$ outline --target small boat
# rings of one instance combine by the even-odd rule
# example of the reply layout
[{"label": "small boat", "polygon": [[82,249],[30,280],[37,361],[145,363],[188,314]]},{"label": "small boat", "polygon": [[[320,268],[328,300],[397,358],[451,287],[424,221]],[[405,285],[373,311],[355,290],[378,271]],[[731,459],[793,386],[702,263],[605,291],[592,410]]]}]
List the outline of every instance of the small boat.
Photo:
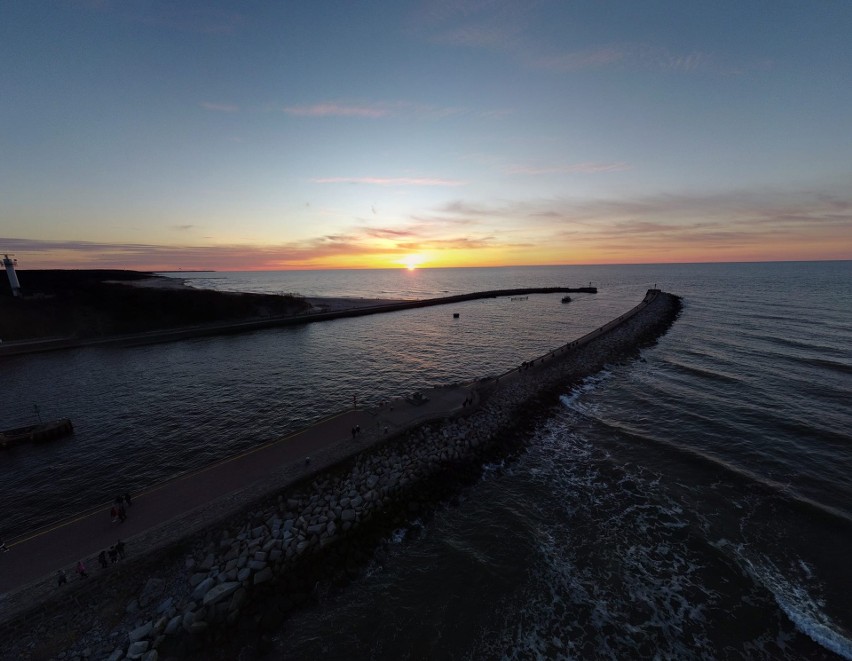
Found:
[{"label": "small boat", "polygon": [[515,297],[511,297],[511,301],[523,301],[528,300],[528,296],[513,296]]},{"label": "small boat", "polygon": [[5,448],[27,442],[38,442],[51,440],[71,434],[73,431],[73,426],[70,419],[66,418],[56,420],[45,423],[0,431],[0,448]]},{"label": "small boat", "polygon": [[563,296],[561,300],[562,303],[568,303],[572,301],[571,297],[569,296]]}]

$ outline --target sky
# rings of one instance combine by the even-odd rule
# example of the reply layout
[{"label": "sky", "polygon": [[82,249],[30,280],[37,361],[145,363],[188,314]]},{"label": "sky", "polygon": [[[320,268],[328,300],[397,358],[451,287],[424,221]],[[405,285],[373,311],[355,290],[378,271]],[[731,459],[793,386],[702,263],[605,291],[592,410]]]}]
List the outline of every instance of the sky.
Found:
[{"label": "sky", "polygon": [[851,259],[852,239],[852,1],[837,1],[475,0],[313,1],[5,0],[0,3],[0,252],[15,255],[20,268],[89,268],[254,270]]}]

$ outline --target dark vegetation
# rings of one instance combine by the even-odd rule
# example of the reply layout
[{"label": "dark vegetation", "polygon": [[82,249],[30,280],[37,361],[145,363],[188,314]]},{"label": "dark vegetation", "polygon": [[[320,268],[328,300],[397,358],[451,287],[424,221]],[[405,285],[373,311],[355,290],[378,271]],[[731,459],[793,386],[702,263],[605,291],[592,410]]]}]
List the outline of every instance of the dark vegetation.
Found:
[{"label": "dark vegetation", "polygon": [[6,277],[0,286],[0,338],[5,341],[54,337],[95,338],[216,323],[244,321],[296,315],[310,310],[310,304],[299,296],[231,293],[197,289],[144,287],[132,285],[134,281],[157,277],[152,273],[116,270],[38,270],[18,272],[24,297],[13,298]]}]

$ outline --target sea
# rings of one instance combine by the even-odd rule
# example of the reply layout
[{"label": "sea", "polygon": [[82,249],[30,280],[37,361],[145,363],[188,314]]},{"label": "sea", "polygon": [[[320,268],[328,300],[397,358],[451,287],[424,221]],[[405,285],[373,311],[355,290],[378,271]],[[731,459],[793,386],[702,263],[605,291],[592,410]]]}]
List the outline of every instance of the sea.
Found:
[{"label": "sea", "polygon": [[568,305],[556,294],[493,298],[386,314],[132,348],[87,348],[3,359],[4,395],[0,401],[3,428],[66,415],[74,420],[75,436],[49,444],[24,446],[0,454],[1,537],[8,539],[152,485],[293,432],[358,400],[364,406],[434,385],[458,383],[500,373],[584,334],[633,307],[652,286],[682,297],[683,311],[667,333],[633,357],[609,365],[577,385],[568,382],[548,413],[530,420],[524,452],[484,467],[478,481],[427,519],[414,518],[385,539],[364,574],[343,588],[318,585],[309,605],[288,618],[274,636],[269,659],[852,659],[852,261],[167,274],[196,288],[326,297],[414,299],[505,288],[594,285],[598,294],[575,294]]}]

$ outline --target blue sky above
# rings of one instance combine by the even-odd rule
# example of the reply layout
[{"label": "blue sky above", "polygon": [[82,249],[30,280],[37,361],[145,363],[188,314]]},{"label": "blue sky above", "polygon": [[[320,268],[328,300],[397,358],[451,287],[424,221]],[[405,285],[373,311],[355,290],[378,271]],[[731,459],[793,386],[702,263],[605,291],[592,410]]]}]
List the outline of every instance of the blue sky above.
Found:
[{"label": "blue sky above", "polygon": [[205,268],[232,269],[474,265],[852,258],[852,2],[503,2],[496,0],[379,3],[82,1],[10,2],[0,8],[0,251],[15,253],[23,267]]}]

